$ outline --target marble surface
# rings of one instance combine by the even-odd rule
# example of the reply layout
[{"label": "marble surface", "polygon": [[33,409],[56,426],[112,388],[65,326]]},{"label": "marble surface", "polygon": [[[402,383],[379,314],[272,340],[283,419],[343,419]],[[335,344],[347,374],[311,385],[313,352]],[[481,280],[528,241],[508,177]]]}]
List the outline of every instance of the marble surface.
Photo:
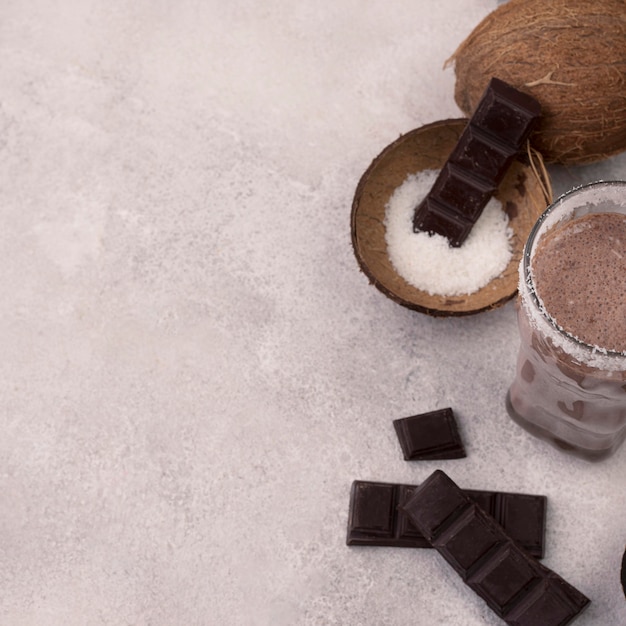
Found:
[{"label": "marble surface", "polygon": [[[612,626],[626,623],[626,602],[619,583],[619,565],[626,538],[625,448],[607,462],[592,465],[566,456],[527,435],[507,418],[502,400],[514,372],[517,338],[514,305],[464,319],[433,319],[402,308],[380,294],[359,271],[350,246],[349,209],[358,179],[375,155],[399,135],[428,122],[461,115],[453,100],[454,72],[442,66],[463,38],[498,3],[494,0],[393,0],[245,1],[6,0],[0,4],[0,259],[0,342],[0,624],[9,626],[174,625],[495,625],[501,623],[433,551],[347,548],[345,541],[350,483],[355,479],[418,483],[439,467],[466,488],[544,493],[549,498],[546,563],[593,599],[579,626]],[[465,460],[413,463],[403,461],[391,420],[444,406],[455,407],[469,454]],[[626,156],[582,168],[551,168],[557,193],[589,180],[626,177]]]}]

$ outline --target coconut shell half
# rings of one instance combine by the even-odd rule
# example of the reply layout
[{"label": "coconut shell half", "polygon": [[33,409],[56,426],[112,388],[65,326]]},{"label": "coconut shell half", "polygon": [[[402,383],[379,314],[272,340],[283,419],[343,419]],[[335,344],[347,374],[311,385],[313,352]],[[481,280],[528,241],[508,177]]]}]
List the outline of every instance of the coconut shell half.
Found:
[{"label": "coconut shell half", "polygon": [[519,262],[530,230],[549,202],[540,179],[531,166],[515,160],[495,195],[509,216],[509,224],[513,232],[511,240],[513,251],[511,260],[502,274],[474,293],[460,296],[432,295],[413,286],[397,273],[388,257],[385,233],[385,216],[386,206],[395,189],[401,185],[409,175],[428,169],[441,169],[450,155],[467,123],[468,119],[455,119],[435,122],[406,133],[387,147],[376,157],[360,179],[353,200],[351,216],[351,231],[354,253],[361,269],[375,287],[397,303],[410,309],[434,316],[460,316],[474,314],[500,306],[514,297],[517,291]]}]

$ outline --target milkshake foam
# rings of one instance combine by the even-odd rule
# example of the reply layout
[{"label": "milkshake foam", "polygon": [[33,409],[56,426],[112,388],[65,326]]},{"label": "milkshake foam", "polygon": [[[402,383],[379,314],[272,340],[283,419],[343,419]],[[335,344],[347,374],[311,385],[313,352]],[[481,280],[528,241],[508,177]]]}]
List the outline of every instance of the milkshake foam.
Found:
[{"label": "milkshake foam", "polygon": [[538,241],[531,267],[536,293],[546,312],[561,329],[585,343],[615,352],[626,352],[626,214],[608,213],[591,213],[574,219],[549,231]]}]

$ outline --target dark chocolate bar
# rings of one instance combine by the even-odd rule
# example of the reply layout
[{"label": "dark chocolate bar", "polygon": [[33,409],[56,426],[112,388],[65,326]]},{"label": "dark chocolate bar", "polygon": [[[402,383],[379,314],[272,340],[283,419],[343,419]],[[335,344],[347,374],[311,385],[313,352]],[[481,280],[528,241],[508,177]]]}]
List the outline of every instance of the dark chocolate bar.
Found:
[{"label": "dark chocolate bar", "polygon": [[462,578],[465,583],[487,603],[490,608],[510,626],[564,626],[580,614],[589,603],[589,599],[557,574],[540,563],[517,544],[496,521],[465,493],[441,470],[437,470],[415,490],[410,500],[403,505],[403,509],[415,525]]},{"label": "dark chocolate bar", "polygon": [[[418,486],[413,485],[355,480],[352,485],[350,500],[347,541],[348,545],[422,548],[431,548],[430,543],[411,521],[402,508],[412,497]],[[541,558],[544,552],[545,518],[547,500],[545,496],[489,491],[466,490],[465,493],[502,524],[509,534],[519,542],[526,550],[537,558]]]},{"label": "dark chocolate bar", "polygon": [[394,420],[393,425],[399,440],[405,460],[433,460],[462,458],[467,456],[459,434],[453,411],[450,407],[405,418]]},{"label": "dark chocolate bar", "polygon": [[535,99],[496,78],[491,78],[481,100],[427,196],[419,203],[414,212],[413,227],[415,232],[423,231],[447,237],[451,245],[457,247],[463,243],[516,156],[521,151],[540,116],[540,105]]}]

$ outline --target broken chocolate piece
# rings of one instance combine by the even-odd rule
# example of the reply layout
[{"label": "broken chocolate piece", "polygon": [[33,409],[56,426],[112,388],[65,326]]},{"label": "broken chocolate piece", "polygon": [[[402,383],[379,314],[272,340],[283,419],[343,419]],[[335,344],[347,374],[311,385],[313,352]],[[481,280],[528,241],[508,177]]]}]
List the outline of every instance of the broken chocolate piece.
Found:
[{"label": "broken chocolate piece", "polygon": [[415,490],[413,496],[402,508],[415,525],[462,578],[465,583],[479,595],[498,616],[511,626],[564,626],[581,613],[590,602],[588,598],[554,572],[543,565],[517,545],[501,526],[464,492],[441,470],[437,470]]},{"label": "broken chocolate piece", "polygon": [[[352,485],[350,500],[347,539],[347,545],[430,548],[430,543],[415,526],[402,508],[412,497],[418,486],[413,485],[355,480]],[[485,511],[492,515],[519,544],[535,557],[542,558],[544,551],[545,519],[547,500],[545,496],[501,492],[466,490],[465,493]]]},{"label": "broken chocolate piece", "polygon": [[433,460],[462,458],[467,455],[460,437],[452,408],[446,408],[405,418],[394,420],[393,425],[399,440],[405,460]]},{"label": "broken chocolate piece", "polygon": [[429,193],[417,206],[414,213],[413,226],[415,232],[423,231],[444,236],[454,248],[462,245],[514,159],[521,151],[540,116],[540,105],[535,99],[497,78],[492,78],[477,107]]}]

